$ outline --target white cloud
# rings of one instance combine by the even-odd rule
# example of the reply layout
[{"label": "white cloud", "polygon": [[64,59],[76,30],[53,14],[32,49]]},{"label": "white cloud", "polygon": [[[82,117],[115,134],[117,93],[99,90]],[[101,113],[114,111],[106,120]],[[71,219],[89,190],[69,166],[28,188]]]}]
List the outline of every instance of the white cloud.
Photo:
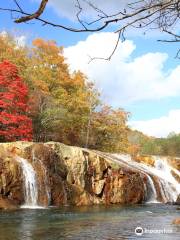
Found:
[{"label": "white cloud", "polygon": [[143,121],[133,121],[129,122],[129,124],[132,128],[140,131],[150,136],[161,137],[167,137],[170,132],[180,133],[180,109],[176,109],[170,111],[167,116],[165,116],[155,119]]},{"label": "white cloud", "polygon": [[108,102],[114,106],[120,106],[147,99],[158,99],[171,96],[176,96],[180,95],[180,65],[170,71],[166,71],[163,69],[165,61],[167,60],[168,56],[167,54],[158,52],[154,53],[148,53],[133,59],[132,54],[136,47],[133,41],[128,40],[122,43],[120,43],[111,61],[96,60],[88,64],[89,58],[88,56],[95,57],[106,57],[110,55],[117,39],[117,34],[105,32],[103,33],[96,33],[91,35],[84,41],[79,41],[76,45],[65,48],[64,53],[70,66],[71,70],[80,70],[88,76],[90,80],[93,80],[102,92],[103,96]]}]

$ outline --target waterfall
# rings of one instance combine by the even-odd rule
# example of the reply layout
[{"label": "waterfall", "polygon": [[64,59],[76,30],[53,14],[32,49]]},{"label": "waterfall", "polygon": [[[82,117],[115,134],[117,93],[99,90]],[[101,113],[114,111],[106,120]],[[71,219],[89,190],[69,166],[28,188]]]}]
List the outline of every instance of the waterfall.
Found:
[{"label": "waterfall", "polygon": [[16,157],[16,160],[20,163],[22,170],[23,174],[24,186],[24,196],[25,204],[21,207],[30,208],[38,207],[38,203],[37,205],[38,199],[38,190],[36,177],[36,173],[32,166],[27,160],[20,157]]},{"label": "waterfall", "polygon": [[41,160],[42,159],[40,159],[35,156],[35,152],[33,148],[32,153],[32,158],[34,162],[38,162],[40,165],[40,166],[43,171],[44,175],[44,182],[45,190],[48,202],[48,206],[50,204],[51,200],[51,191],[49,187],[49,183],[48,178],[47,179],[48,174],[47,170],[44,164]]},{"label": "waterfall", "polygon": [[147,191],[146,201],[148,201],[150,203],[154,203],[158,202],[157,199],[157,194],[156,189],[154,185],[154,183],[151,177],[150,175],[149,177],[149,175],[145,173],[145,174],[147,178],[147,183],[146,190],[147,188],[146,192]]},{"label": "waterfall", "polygon": [[[155,160],[154,166],[149,166],[143,163],[141,163],[134,161],[133,160],[130,155],[122,154],[104,154],[104,156],[108,157],[112,160],[121,165],[137,171],[142,173],[143,174],[147,177],[147,182],[145,187],[146,193],[146,202],[159,202],[158,199],[158,192],[163,202],[174,202],[177,200],[178,196],[180,193],[180,185],[179,183],[173,175],[172,172],[173,172],[179,177],[180,177],[180,173],[179,171],[168,164],[167,158],[163,157],[155,156],[151,157]],[[156,178],[156,185],[154,178]]]},{"label": "waterfall", "polygon": [[51,200],[51,192],[48,186],[49,186],[49,182],[47,176],[47,170],[42,161],[40,159],[39,162],[43,170],[44,174],[44,183],[46,194],[48,201],[48,206],[50,204]]},{"label": "waterfall", "polygon": [[[151,178],[151,188],[154,189],[151,196],[147,201],[151,202],[153,201],[157,201],[157,191],[154,183],[151,177],[152,176],[156,177],[159,184],[160,192],[162,198],[164,202],[175,202],[177,198],[180,193],[180,185],[173,175],[172,174],[172,169],[179,177],[180,175],[180,174],[177,170],[173,168],[168,164],[167,159],[162,157],[155,156],[153,157],[155,161],[154,166],[149,166],[143,163],[139,163],[134,161],[130,158],[125,158],[127,164],[132,166],[136,169],[139,170],[147,175]],[[117,157],[119,158],[120,157],[121,159],[121,156]]]},{"label": "waterfall", "polygon": [[178,171],[169,165],[166,158],[159,157],[155,156],[154,158],[155,162],[155,168],[154,173],[158,176],[164,191],[165,198],[167,202],[175,202],[180,192],[180,185],[172,173],[174,171],[179,178],[180,176],[180,175],[179,171]]},{"label": "waterfall", "polygon": [[158,202],[157,197],[157,193],[154,182],[152,176],[149,171],[148,169],[147,171],[148,166],[144,164],[133,161],[130,155],[116,154],[111,155],[118,161],[122,163],[128,167],[129,167],[133,170],[136,170],[142,173],[147,177],[146,192],[146,202],[152,203],[156,203]]}]

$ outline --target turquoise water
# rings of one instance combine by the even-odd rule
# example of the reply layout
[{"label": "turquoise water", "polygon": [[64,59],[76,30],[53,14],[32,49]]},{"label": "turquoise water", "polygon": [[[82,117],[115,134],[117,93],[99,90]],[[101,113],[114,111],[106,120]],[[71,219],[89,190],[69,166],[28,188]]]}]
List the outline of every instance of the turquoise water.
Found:
[{"label": "turquoise water", "polygon": [[[173,219],[179,217],[179,210],[177,210],[177,206],[172,205],[152,204],[147,204],[145,205],[139,205],[122,207],[117,205],[109,206],[77,207],[65,207],[58,209],[53,208],[32,210],[33,209],[20,209],[16,211],[0,211],[0,240],[57,240],[61,239],[66,240],[85,240],[83,239],[92,240],[108,240],[131,239],[143,239],[166,240],[180,239],[180,227],[172,224]],[[161,230],[165,229],[167,233],[145,233],[140,236],[135,235],[135,229],[137,226],[141,226],[145,232],[145,228],[149,230]]]}]

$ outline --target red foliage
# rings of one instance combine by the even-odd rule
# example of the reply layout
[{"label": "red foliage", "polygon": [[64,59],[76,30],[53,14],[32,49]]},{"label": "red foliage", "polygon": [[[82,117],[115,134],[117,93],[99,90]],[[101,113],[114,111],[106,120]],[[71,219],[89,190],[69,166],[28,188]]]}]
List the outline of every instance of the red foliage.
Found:
[{"label": "red foliage", "polygon": [[18,75],[18,71],[16,66],[7,61],[3,61],[5,62],[0,63],[0,138],[9,141],[14,141],[18,140],[27,141],[32,141],[32,120],[26,115],[28,111],[27,100],[28,90],[22,79]]}]

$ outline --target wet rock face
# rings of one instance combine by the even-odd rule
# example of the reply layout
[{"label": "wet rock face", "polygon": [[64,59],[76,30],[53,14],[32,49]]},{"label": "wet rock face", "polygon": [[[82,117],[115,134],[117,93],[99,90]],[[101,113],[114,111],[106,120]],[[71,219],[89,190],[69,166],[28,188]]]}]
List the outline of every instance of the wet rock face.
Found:
[{"label": "wet rock face", "polygon": [[111,190],[112,194],[110,196],[110,202],[113,203],[119,203],[117,202],[124,203],[141,203],[144,199],[144,194],[145,194],[144,190],[143,181],[141,175],[138,173],[131,172],[125,173],[123,177],[122,178],[120,174],[119,176],[119,170],[118,172],[112,173],[112,179]]},{"label": "wet rock face", "polygon": [[0,197],[2,196],[10,200],[11,202],[11,200],[16,204],[20,204],[22,203],[24,198],[23,198],[22,194],[23,186],[22,172],[20,167],[14,158],[12,152],[10,152],[6,151],[6,149],[2,147],[0,147]]},{"label": "wet rock face", "polygon": [[7,198],[3,198],[1,195],[0,200],[0,211],[1,209],[5,209],[12,210],[17,209],[17,205],[18,204],[14,203],[14,201]]},{"label": "wet rock face", "polygon": [[21,167],[16,160],[17,156],[24,158],[31,164],[36,173],[38,190],[38,204],[43,206],[52,205],[58,206],[67,205],[80,205],[103,204],[120,203],[125,204],[143,202],[145,193],[143,179],[145,177],[138,172],[123,168],[107,159],[98,155],[98,153],[76,147],[72,147],[59,143],[50,142],[45,144],[35,143],[18,143],[4,144],[0,144],[0,197],[3,201],[7,200],[16,205],[20,205],[24,203],[24,181]]},{"label": "wet rock face", "polygon": [[141,163],[145,163],[147,165],[154,166],[155,161],[152,156],[144,156],[136,155],[138,156],[134,156],[133,159],[133,160]]},{"label": "wet rock face", "polygon": [[179,205],[180,205],[180,195],[179,195],[176,201],[176,204]]},{"label": "wet rock face", "polygon": [[68,195],[71,200],[71,203],[77,205],[94,204],[98,204],[123,203],[121,204],[130,203],[139,203],[143,201],[145,193],[144,190],[144,186],[142,176],[140,173],[135,172],[121,168],[108,160],[100,156],[92,151],[86,151],[82,149],[73,147],[69,147],[62,145],[57,144],[53,146],[54,149],[60,157],[64,162],[66,166],[68,171],[67,176],[67,182],[70,187],[71,191]]},{"label": "wet rock face", "polygon": [[67,174],[67,170],[65,165],[61,160],[59,156],[56,153],[50,146],[43,144],[34,144],[29,147],[25,149],[25,157],[31,163],[33,167],[36,171],[38,186],[39,186],[38,191],[38,201],[39,205],[45,206],[52,205],[62,205],[66,203],[65,196],[64,192],[65,193],[66,182],[65,182]]}]

